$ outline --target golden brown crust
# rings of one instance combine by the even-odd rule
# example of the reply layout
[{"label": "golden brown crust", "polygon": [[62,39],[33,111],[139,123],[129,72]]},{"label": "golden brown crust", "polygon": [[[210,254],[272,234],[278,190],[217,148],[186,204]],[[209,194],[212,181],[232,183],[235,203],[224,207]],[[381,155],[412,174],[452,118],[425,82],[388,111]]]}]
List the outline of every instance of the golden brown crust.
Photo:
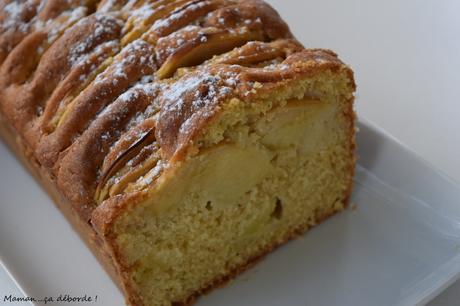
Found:
[{"label": "golden brown crust", "polygon": [[[103,196],[100,206],[95,199],[98,193],[115,174],[129,163],[132,171],[150,155],[157,154],[164,165],[180,162],[192,144],[221,110],[222,103],[233,97],[247,102],[256,95],[268,95],[292,81],[326,71],[345,71],[349,76],[351,89],[355,87],[351,70],[341,62],[333,52],[326,50],[305,49],[292,35],[288,27],[273,8],[261,0],[166,0],[150,1],[34,0],[22,1],[2,0],[0,6],[0,115],[19,143],[19,148],[12,144],[17,154],[27,154],[25,161],[40,178],[61,209],[80,231],[93,250],[102,257],[133,305],[141,305],[132,287],[112,239],[112,226],[118,215],[148,196],[143,191]],[[352,132],[354,116],[350,100],[350,141],[354,141]],[[143,141],[147,130],[149,134],[148,141]]]},{"label": "golden brown crust", "polygon": [[2,1],[0,5],[0,64],[4,61],[10,51],[29,33],[31,26],[31,22],[33,18],[37,13],[37,11],[40,1],[18,1],[9,0],[5,1]]},{"label": "golden brown crust", "polygon": [[[185,152],[191,141],[218,112],[220,103],[232,97],[236,97],[244,101],[249,100],[255,95],[267,94],[271,91],[281,88],[285,82],[312,75],[328,70],[336,72],[344,68],[351,74],[350,70],[339,60],[335,54],[329,51],[312,49],[295,53],[279,64],[264,68],[258,68],[219,64],[215,64],[202,67],[178,80],[173,86],[164,92],[160,114],[160,118],[157,125],[157,138],[161,146],[164,158],[176,160],[182,159]],[[352,82],[351,87],[356,86]]]},{"label": "golden brown crust", "polygon": [[[57,178],[63,191],[77,206],[82,205],[82,216],[87,218],[94,204],[92,200],[94,189],[89,187],[97,184],[99,170],[105,159],[103,155],[110,155],[110,146],[123,136],[128,120],[143,110],[128,104],[126,118],[119,124],[102,124],[99,115],[107,109],[116,108],[117,98],[148,75],[153,87],[166,85],[168,94],[183,85],[182,91],[194,90],[185,86],[187,80],[181,77],[163,81],[155,80],[156,70],[172,72],[179,67],[196,62],[180,60],[200,53],[199,48],[216,47],[214,40],[222,39],[232,41],[228,46],[210,52],[222,53],[243,44],[242,53],[248,62],[290,53],[301,48],[294,40],[288,44],[268,43],[266,49],[272,52],[264,55],[260,50],[264,48],[262,43],[245,45],[246,41],[292,38],[287,26],[270,6],[259,0],[244,1],[226,0],[186,0],[150,2],[134,5],[125,1],[100,2],[97,13],[84,17],[96,8],[93,1],[73,1],[49,0],[30,8],[23,6],[20,18],[31,22],[31,27],[22,40],[13,48],[0,68],[0,107],[7,118],[36,153],[36,157],[43,166],[49,168],[51,175]],[[166,94],[156,97],[149,93],[150,103],[161,105],[161,114],[156,134],[161,137],[162,151],[165,159],[169,159],[176,142],[186,142],[188,135],[194,135],[202,123],[211,118],[217,103],[196,109],[194,127],[176,136],[174,126],[182,125],[181,118],[187,118],[195,109],[184,109],[184,113],[175,112],[167,106],[172,104]],[[134,30],[131,25],[131,20],[137,20],[137,24],[144,24],[144,38],[128,39]],[[112,135],[102,147],[86,139],[100,137],[104,135]],[[210,92],[207,97],[216,102],[225,99],[225,94]],[[97,156],[91,162],[87,162],[85,157],[93,154]],[[18,22],[5,14],[3,18]],[[77,167],[86,170],[77,174]],[[106,14],[119,10],[120,14]],[[203,70],[193,74],[206,74]]]},{"label": "golden brown crust", "polygon": [[48,169],[41,167],[24,141],[20,138],[0,112],[0,136],[6,143],[21,163],[35,179],[39,182],[41,186],[50,196],[57,207],[70,223],[75,230],[93,253],[113,280],[115,284],[123,290],[122,285],[124,281],[116,270],[114,261],[109,252],[106,244],[94,230],[91,224],[82,219],[71,203],[58,187],[54,179],[49,174]]},{"label": "golden brown crust", "polygon": [[[332,51],[316,50],[307,50],[294,54],[296,61],[289,57],[280,65],[281,69],[271,68],[267,70],[256,68],[211,65],[193,72],[176,81],[172,86],[163,88],[160,97],[161,108],[156,126],[156,134],[164,159],[171,162],[175,162],[182,159],[191,142],[204,127],[220,110],[220,103],[232,97],[237,97],[243,100],[250,100],[255,81],[262,81],[257,88],[257,94],[264,94],[269,95],[271,91],[275,91],[283,86],[285,82],[291,81],[306,75],[312,75],[326,71],[338,71],[343,68],[350,76],[350,87],[355,88],[351,70],[340,61]],[[94,211],[92,217],[93,222],[98,229],[98,224],[108,225],[118,215],[118,211],[126,209],[125,205],[133,205],[145,198],[142,191],[137,194],[130,194],[122,195],[109,199],[97,207]],[[354,120],[353,105],[351,100],[349,104],[350,132],[350,141],[354,141]],[[274,80],[274,73],[278,73],[278,79]],[[287,70],[284,65],[291,65]],[[220,95],[214,94],[222,90]]]},{"label": "golden brown crust", "polygon": [[[105,109],[105,111],[94,120],[85,132],[71,147],[66,153],[61,162],[57,177],[59,185],[77,209],[86,203],[92,203],[96,186],[96,177],[101,166],[109,151],[115,151],[111,147],[118,139],[131,119],[132,115],[145,110],[150,103],[148,93],[154,94],[154,88],[149,88],[150,92],[148,92],[143,88],[138,88],[134,87],[128,93],[128,95],[119,97],[115,102]],[[87,210],[81,212],[85,219],[89,220],[92,209]],[[135,97],[135,99],[129,99],[129,97]],[[106,131],[114,131],[113,134]]]},{"label": "golden brown crust", "polygon": [[60,153],[73,143],[77,137],[86,130],[95,116],[103,110],[106,106],[110,104],[143,76],[151,74],[156,68],[156,63],[152,56],[153,50],[150,45],[141,40],[137,40],[123,49],[119,56],[120,60],[115,62],[96,78],[92,84],[80,93],[76,99],[67,107],[71,109],[65,113],[66,116],[62,118],[62,122],[54,132],[43,136],[37,149],[38,158],[42,164],[48,167],[54,165],[58,158]]},{"label": "golden brown crust", "polygon": [[[33,123],[49,117],[50,108],[52,112],[55,108],[53,93],[59,94],[60,86],[66,87],[67,80],[65,76],[71,76],[74,71],[83,68],[85,58],[98,47],[117,38],[120,34],[121,26],[119,20],[107,15],[93,15],[81,20],[65,33],[42,55],[40,49],[48,38],[48,33],[41,31],[30,34],[23,42],[14,49],[0,68],[0,84],[1,106],[5,114],[14,124],[15,128],[21,132],[33,149],[41,135],[41,130],[33,127]],[[46,103],[51,96],[51,103]]]}]

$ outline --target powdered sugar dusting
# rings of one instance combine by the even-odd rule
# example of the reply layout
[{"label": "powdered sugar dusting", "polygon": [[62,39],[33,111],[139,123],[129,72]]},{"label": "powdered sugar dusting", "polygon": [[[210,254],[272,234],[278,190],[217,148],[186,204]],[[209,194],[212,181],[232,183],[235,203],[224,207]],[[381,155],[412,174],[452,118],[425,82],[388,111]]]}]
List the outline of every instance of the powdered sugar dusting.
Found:
[{"label": "powdered sugar dusting", "polygon": [[102,12],[105,13],[113,11],[117,9],[118,9],[117,2],[119,1],[115,0],[105,0],[102,5],[98,8],[98,12]]},{"label": "powdered sugar dusting", "polygon": [[167,28],[171,26],[173,22],[180,20],[184,18],[189,14],[191,14],[200,10],[207,6],[209,4],[206,2],[200,2],[196,3],[193,3],[185,7],[182,7],[177,9],[171,14],[166,18],[157,20],[154,24],[152,28],[155,32],[161,28]]},{"label": "powdered sugar dusting", "polygon": [[98,75],[94,82],[96,84],[110,80],[115,86],[121,79],[128,79],[126,72],[129,66],[134,65],[138,65],[139,63],[143,66],[148,67],[155,67],[155,59],[153,54],[149,54],[150,45],[144,41],[140,39],[138,39],[125,47],[119,55],[115,59],[114,63],[105,72]]},{"label": "powdered sugar dusting", "polygon": [[148,186],[152,185],[154,181],[158,178],[165,168],[166,164],[163,160],[160,159],[152,169],[144,176],[140,177],[136,183],[142,186]]},{"label": "powdered sugar dusting", "polygon": [[[117,31],[117,22],[120,27],[119,21],[107,15],[101,14],[95,14],[95,23],[93,31],[82,41],[78,44],[74,46],[71,50],[69,54],[69,61],[71,65],[75,65],[77,63],[82,59],[82,55],[86,55],[89,49],[94,45],[94,41],[104,35],[113,34]],[[91,19],[87,18],[84,18],[77,23],[77,26],[82,26],[86,23],[90,22]]]},{"label": "powdered sugar dusting", "polygon": [[40,21],[35,23],[35,29],[39,31],[44,31],[48,33],[48,44],[50,45],[62,34],[64,30],[68,29],[71,25],[82,19],[83,17],[87,15],[88,8],[81,6],[64,12],[57,18],[45,21]]},{"label": "powdered sugar dusting", "polygon": [[[78,78],[81,83],[87,80],[88,76],[97,69],[99,64],[103,62],[106,58],[106,53],[108,52],[112,54],[116,53],[119,49],[119,42],[116,40],[112,41],[109,41],[100,45],[95,48],[93,53],[86,54],[86,53],[82,55],[78,61],[74,65],[73,63],[74,67],[83,67],[80,74]],[[83,68],[89,66],[89,69]]]},{"label": "powdered sugar dusting", "polygon": [[180,48],[192,39],[196,37],[202,37],[206,36],[202,28],[194,25],[188,25],[180,30],[172,33],[165,37],[160,38],[158,42],[158,46],[156,49],[157,56],[161,61],[166,59],[170,55],[176,52]]},{"label": "powdered sugar dusting", "polygon": [[153,8],[152,10],[152,5],[151,3],[147,3],[136,9],[134,10],[130,16],[130,19],[137,20],[135,21],[140,22],[149,18],[156,10],[161,9],[164,8],[164,5],[159,6],[155,11]]},{"label": "powdered sugar dusting", "polygon": [[142,95],[149,99],[150,103],[144,111],[139,112],[135,114],[128,125],[129,128],[139,125],[147,119],[152,117],[159,112],[160,107],[159,106],[158,97],[158,93],[162,90],[163,86],[159,83],[142,83],[142,80],[125,93],[118,98],[123,99],[127,101],[131,101],[131,103],[135,103],[140,96]]},{"label": "powdered sugar dusting", "polygon": [[[163,100],[160,119],[160,128],[159,133],[160,137],[169,142],[168,138],[174,137],[178,139],[183,135],[187,135],[194,130],[195,126],[213,114],[217,108],[220,101],[227,99],[234,91],[233,87],[228,86],[223,76],[218,73],[212,74],[204,70],[186,76],[172,84],[163,94]],[[171,144],[174,146],[179,144]]]},{"label": "powdered sugar dusting", "polygon": [[200,76],[185,78],[185,80],[180,80],[176,82],[171,86],[167,92],[166,99],[173,103],[168,103],[163,106],[165,112],[180,112],[184,107],[184,99],[187,93],[195,91],[194,103],[201,104],[199,100],[199,96],[200,92],[196,90],[199,85],[204,82],[211,84],[217,81],[216,77],[208,75],[204,76]]},{"label": "powdered sugar dusting", "polygon": [[15,29],[13,30],[18,30],[22,32],[27,32],[29,26],[22,20],[22,16],[29,2],[22,2],[14,1],[4,6],[3,10],[9,15],[4,21],[0,27],[4,30]]},{"label": "powdered sugar dusting", "polygon": [[[0,25],[0,32],[12,31],[26,33],[29,31],[30,25],[31,23],[24,19],[27,11],[34,7],[34,1],[30,0],[21,2],[17,1],[13,1],[9,3],[3,7],[3,13],[7,14],[3,21]],[[41,9],[38,6],[37,10]]]}]

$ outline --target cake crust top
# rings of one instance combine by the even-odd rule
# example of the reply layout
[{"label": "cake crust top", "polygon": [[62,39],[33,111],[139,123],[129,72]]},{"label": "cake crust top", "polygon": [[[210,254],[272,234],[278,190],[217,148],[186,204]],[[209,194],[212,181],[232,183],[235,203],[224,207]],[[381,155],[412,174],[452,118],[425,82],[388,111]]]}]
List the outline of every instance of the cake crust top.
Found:
[{"label": "cake crust top", "polygon": [[208,124],[218,115],[224,102],[234,98],[244,101],[267,95],[296,79],[328,70],[332,71],[347,70],[354,88],[352,73],[330,50],[305,49],[293,36],[286,24],[272,7],[260,0],[159,0],[155,1],[113,0],[94,1],[74,0],[36,0],[24,1],[2,0],[0,6],[0,110],[35,154],[34,158],[48,171],[82,218],[89,220],[94,212],[93,222],[102,224],[111,210],[121,206],[122,199],[136,195],[104,195],[104,184],[126,179],[126,175],[114,178],[114,174],[127,170],[128,174],[154,156],[158,174],[167,166],[181,161]]}]

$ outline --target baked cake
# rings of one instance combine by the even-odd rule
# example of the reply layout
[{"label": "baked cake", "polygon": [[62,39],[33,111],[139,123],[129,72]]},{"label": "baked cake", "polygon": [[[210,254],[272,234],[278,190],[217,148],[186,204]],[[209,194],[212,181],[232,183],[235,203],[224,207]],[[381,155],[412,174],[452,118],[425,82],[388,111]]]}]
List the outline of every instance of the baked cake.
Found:
[{"label": "baked cake", "polygon": [[2,135],[25,164],[36,176],[100,260],[124,293],[129,305],[189,305],[201,294],[233,277],[273,249],[344,208],[351,191],[355,158],[353,96],[355,88],[352,71],[330,50],[306,49],[298,42],[273,8],[258,0],[0,0],[0,99]]}]

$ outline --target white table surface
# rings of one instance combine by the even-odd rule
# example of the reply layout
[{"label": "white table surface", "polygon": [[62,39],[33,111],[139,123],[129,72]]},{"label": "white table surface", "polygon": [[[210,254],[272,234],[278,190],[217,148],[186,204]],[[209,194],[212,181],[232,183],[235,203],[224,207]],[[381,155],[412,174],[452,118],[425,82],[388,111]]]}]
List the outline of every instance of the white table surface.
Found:
[{"label": "white table surface", "polygon": [[[402,1],[398,0],[376,1],[354,0],[343,1],[339,0],[308,1],[304,0],[268,0],[290,24],[295,35],[308,47],[332,48],[355,70],[358,89],[356,108],[359,116],[367,118],[383,128],[456,181],[460,182],[460,61],[460,0],[410,0]],[[429,306],[442,306],[459,305],[460,297],[460,280],[432,301]],[[19,290],[4,270],[0,267],[0,298],[2,302],[4,294],[21,295]]]}]

